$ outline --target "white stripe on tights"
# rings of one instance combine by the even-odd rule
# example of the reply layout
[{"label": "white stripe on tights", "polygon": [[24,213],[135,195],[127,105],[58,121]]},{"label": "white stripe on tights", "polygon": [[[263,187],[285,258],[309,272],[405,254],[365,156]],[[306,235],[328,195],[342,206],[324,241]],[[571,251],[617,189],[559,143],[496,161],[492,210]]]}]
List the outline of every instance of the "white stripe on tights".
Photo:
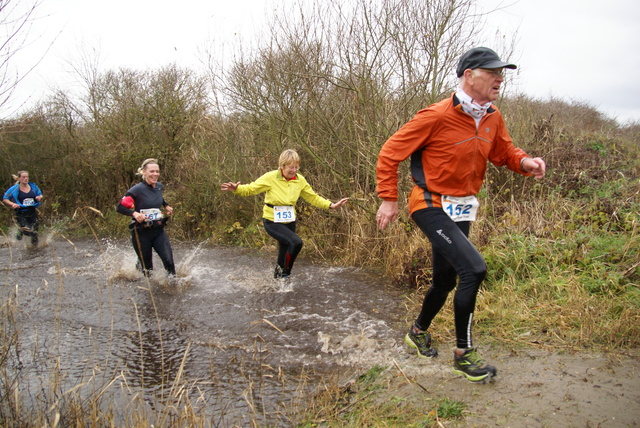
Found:
[{"label": "white stripe on tights", "polygon": [[473,317],[473,313],[471,313],[469,317],[469,319],[467,327],[467,344],[468,348],[472,348],[473,347],[472,342],[472,338],[471,329]]}]

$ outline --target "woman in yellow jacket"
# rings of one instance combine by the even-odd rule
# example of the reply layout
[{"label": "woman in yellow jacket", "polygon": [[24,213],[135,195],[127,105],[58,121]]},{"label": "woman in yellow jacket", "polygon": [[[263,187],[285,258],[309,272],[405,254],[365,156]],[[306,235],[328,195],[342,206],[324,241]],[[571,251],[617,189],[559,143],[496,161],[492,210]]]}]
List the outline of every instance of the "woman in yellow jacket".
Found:
[{"label": "woman in yellow jacket", "polygon": [[347,202],[349,198],[344,198],[334,203],[316,194],[303,176],[298,173],[300,162],[298,153],[290,148],[282,152],[279,158],[279,169],[266,173],[250,184],[243,185],[238,182],[234,183],[230,182],[221,184],[222,191],[231,191],[235,194],[242,196],[252,196],[266,191],[263,213],[263,221],[264,227],[268,234],[278,241],[279,247],[277,264],[274,275],[275,278],[289,278],[293,264],[303,245],[302,239],[296,234],[296,216],[295,205],[300,197],[317,208],[330,209],[339,208]]}]

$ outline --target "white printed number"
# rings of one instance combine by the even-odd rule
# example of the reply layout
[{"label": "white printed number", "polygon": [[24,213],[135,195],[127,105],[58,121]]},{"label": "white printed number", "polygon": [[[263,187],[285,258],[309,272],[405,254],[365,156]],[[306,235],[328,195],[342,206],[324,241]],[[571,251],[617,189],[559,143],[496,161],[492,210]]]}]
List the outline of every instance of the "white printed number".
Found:
[{"label": "white printed number", "polygon": [[442,195],[442,205],[445,212],[456,222],[463,221],[475,221],[479,203],[475,196],[457,197]]},{"label": "white printed number", "polygon": [[292,206],[274,206],[274,223],[289,223],[295,221],[295,213]]}]

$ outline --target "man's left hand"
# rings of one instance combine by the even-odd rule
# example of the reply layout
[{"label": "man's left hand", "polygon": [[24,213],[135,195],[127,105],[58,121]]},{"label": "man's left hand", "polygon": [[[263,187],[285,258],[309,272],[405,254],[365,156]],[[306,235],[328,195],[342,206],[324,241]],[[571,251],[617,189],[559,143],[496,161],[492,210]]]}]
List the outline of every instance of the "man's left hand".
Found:
[{"label": "man's left hand", "polygon": [[535,158],[527,158],[523,160],[522,165],[523,170],[531,174],[536,179],[541,179],[545,176],[546,168],[546,164],[542,158],[537,157]]}]

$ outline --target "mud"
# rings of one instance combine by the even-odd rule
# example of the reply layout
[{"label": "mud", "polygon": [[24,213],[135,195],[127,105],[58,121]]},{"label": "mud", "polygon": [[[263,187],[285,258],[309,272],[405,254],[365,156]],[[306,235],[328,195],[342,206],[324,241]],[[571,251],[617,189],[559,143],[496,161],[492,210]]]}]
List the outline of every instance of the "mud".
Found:
[{"label": "mud", "polygon": [[445,352],[434,359],[419,359],[413,354],[396,357],[396,363],[389,369],[390,377],[389,392],[431,409],[438,400],[445,398],[465,403],[465,419],[442,421],[443,426],[453,427],[631,427],[640,425],[640,360],[637,355],[623,354],[592,354],[585,352],[559,353],[547,350],[480,349],[484,359],[498,368],[498,376],[487,384],[473,383],[454,375],[451,370],[452,357]]}]

